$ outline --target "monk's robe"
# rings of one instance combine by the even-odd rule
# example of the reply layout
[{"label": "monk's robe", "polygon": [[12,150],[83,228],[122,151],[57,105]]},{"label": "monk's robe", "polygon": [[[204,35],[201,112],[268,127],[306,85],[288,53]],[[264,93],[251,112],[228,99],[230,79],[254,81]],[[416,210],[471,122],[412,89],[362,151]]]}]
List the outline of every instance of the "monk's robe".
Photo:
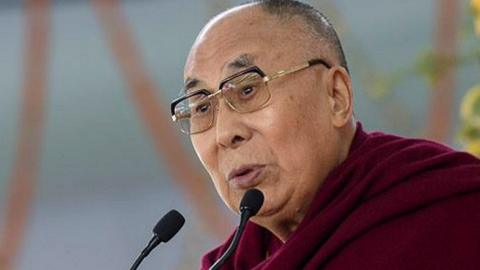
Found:
[{"label": "monk's robe", "polygon": [[[222,269],[346,269],[480,269],[480,161],[473,156],[427,140],[409,139],[377,132],[366,134],[359,123],[347,158],[329,174],[319,189],[303,220],[284,244],[267,230],[251,222],[247,226],[238,248]],[[226,242],[203,257],[201,269],[207,269],[227,249],[232,236]]]}]

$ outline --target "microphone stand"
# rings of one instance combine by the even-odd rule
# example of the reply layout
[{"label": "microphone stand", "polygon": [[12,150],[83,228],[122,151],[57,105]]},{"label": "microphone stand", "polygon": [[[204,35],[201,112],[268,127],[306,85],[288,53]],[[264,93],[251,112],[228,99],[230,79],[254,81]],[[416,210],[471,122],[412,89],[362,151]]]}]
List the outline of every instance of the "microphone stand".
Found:
[{"label": "microphone stand", "polygon": [[143,250],[137,258],[134,263],[130,269],[131,270],[136,270],[139,266],[145,257],[147,257],[152,250],[158,245],[159,245],[161,241],[159,237],[156,234],[149,242],[148,244]]},{"label": "microphone stand", "polygon": [[241,218],[240,223],[231,243],[224,254],[208,269],[211,270],[218,270],[226,261],[232,254],[238,245],[240,238],[244,231],[246,223],[251,216],[251,212],[249,209],[245,209],[247,210],[241,212]]}]

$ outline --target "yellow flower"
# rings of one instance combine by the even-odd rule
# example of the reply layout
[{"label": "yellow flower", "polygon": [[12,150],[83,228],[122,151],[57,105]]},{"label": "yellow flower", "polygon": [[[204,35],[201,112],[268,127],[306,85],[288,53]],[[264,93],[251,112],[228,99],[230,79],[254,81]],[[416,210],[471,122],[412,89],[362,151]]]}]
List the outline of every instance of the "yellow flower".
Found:
[{"label": "yellow flower", "polygon": [[480,0],[472,0],[471,4],[475,18],[474,20],[476,21],[474,23],[475,27],[475,31],[479,37],[480,35]]},{"label": "yellow flower", "polygon": [[471,3],[472,8],[473,8],[476,13],[477,17],[480,12],[480,0],[472,0]]},{"label": "yellow flower", "polygon": [[467,143],[466,151],[472,154],[478,156],[476,157],[480,157],[480,140],[475,140],[477,141],[473,141],[468,144]]},{"label": "yellow flower", "polygon": [[474,12],[475,20],[474,18],[474,23],[475,31],[478,36],[480,36],[480,0],[471,0],[471,6]]},{"label": "yellow flower", "polygon": [[461,116],[463,121],[467,122],[480,123],[480,85],[477,85],[470,89],[464,97],[462,101],[461,107],[460,110]]},{"label": "yellow flower", "polygon": [[470,89],[464,97],[461,104],[460,110],[460,114],[462,119],[462,123],[463,129],[461,136],[461,140],[467,148],[465,150],[475,155],[480,157],[480,85],[477,85]]}]

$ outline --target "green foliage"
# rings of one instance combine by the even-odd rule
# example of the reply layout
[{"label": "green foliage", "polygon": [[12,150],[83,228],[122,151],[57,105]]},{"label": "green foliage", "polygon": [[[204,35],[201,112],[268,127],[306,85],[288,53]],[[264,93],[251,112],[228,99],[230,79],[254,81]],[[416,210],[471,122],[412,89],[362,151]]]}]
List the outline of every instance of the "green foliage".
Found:
[{"label": "green foliage", "polygon": [[437,81],[444,76],[445,72],[456,65],[459,59],[452,57],[445,56],[434,53],[432,50],[428,50],[419,54],[415,63],[414,66],[415,73],[424,78],[425,78],[430,85]]}]

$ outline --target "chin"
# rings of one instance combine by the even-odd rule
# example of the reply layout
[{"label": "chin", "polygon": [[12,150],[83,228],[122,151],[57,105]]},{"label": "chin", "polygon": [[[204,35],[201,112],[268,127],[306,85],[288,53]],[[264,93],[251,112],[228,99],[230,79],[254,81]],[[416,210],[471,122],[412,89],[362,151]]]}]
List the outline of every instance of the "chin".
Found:
[{"label": "chin", "polygon": [[[273,205],[270,201],[265,200],[264,204],[261,208],[260,210],[254,218],[262,219],[263,220],[267,220],[276,219],[278,215],[279,214],[280,214],[281,207]],[[265,193],[265,197],[267,196]]]},{"label": "chin", "polygon": [[266,212],[260,212],[255,216],[250,219],[253,222],[258,225],[267,229],[267,230],[271,230],[274,225],[275,224],[279,223],[280,217],[280,215],[278,215],[278,211],[270,211]]}]

